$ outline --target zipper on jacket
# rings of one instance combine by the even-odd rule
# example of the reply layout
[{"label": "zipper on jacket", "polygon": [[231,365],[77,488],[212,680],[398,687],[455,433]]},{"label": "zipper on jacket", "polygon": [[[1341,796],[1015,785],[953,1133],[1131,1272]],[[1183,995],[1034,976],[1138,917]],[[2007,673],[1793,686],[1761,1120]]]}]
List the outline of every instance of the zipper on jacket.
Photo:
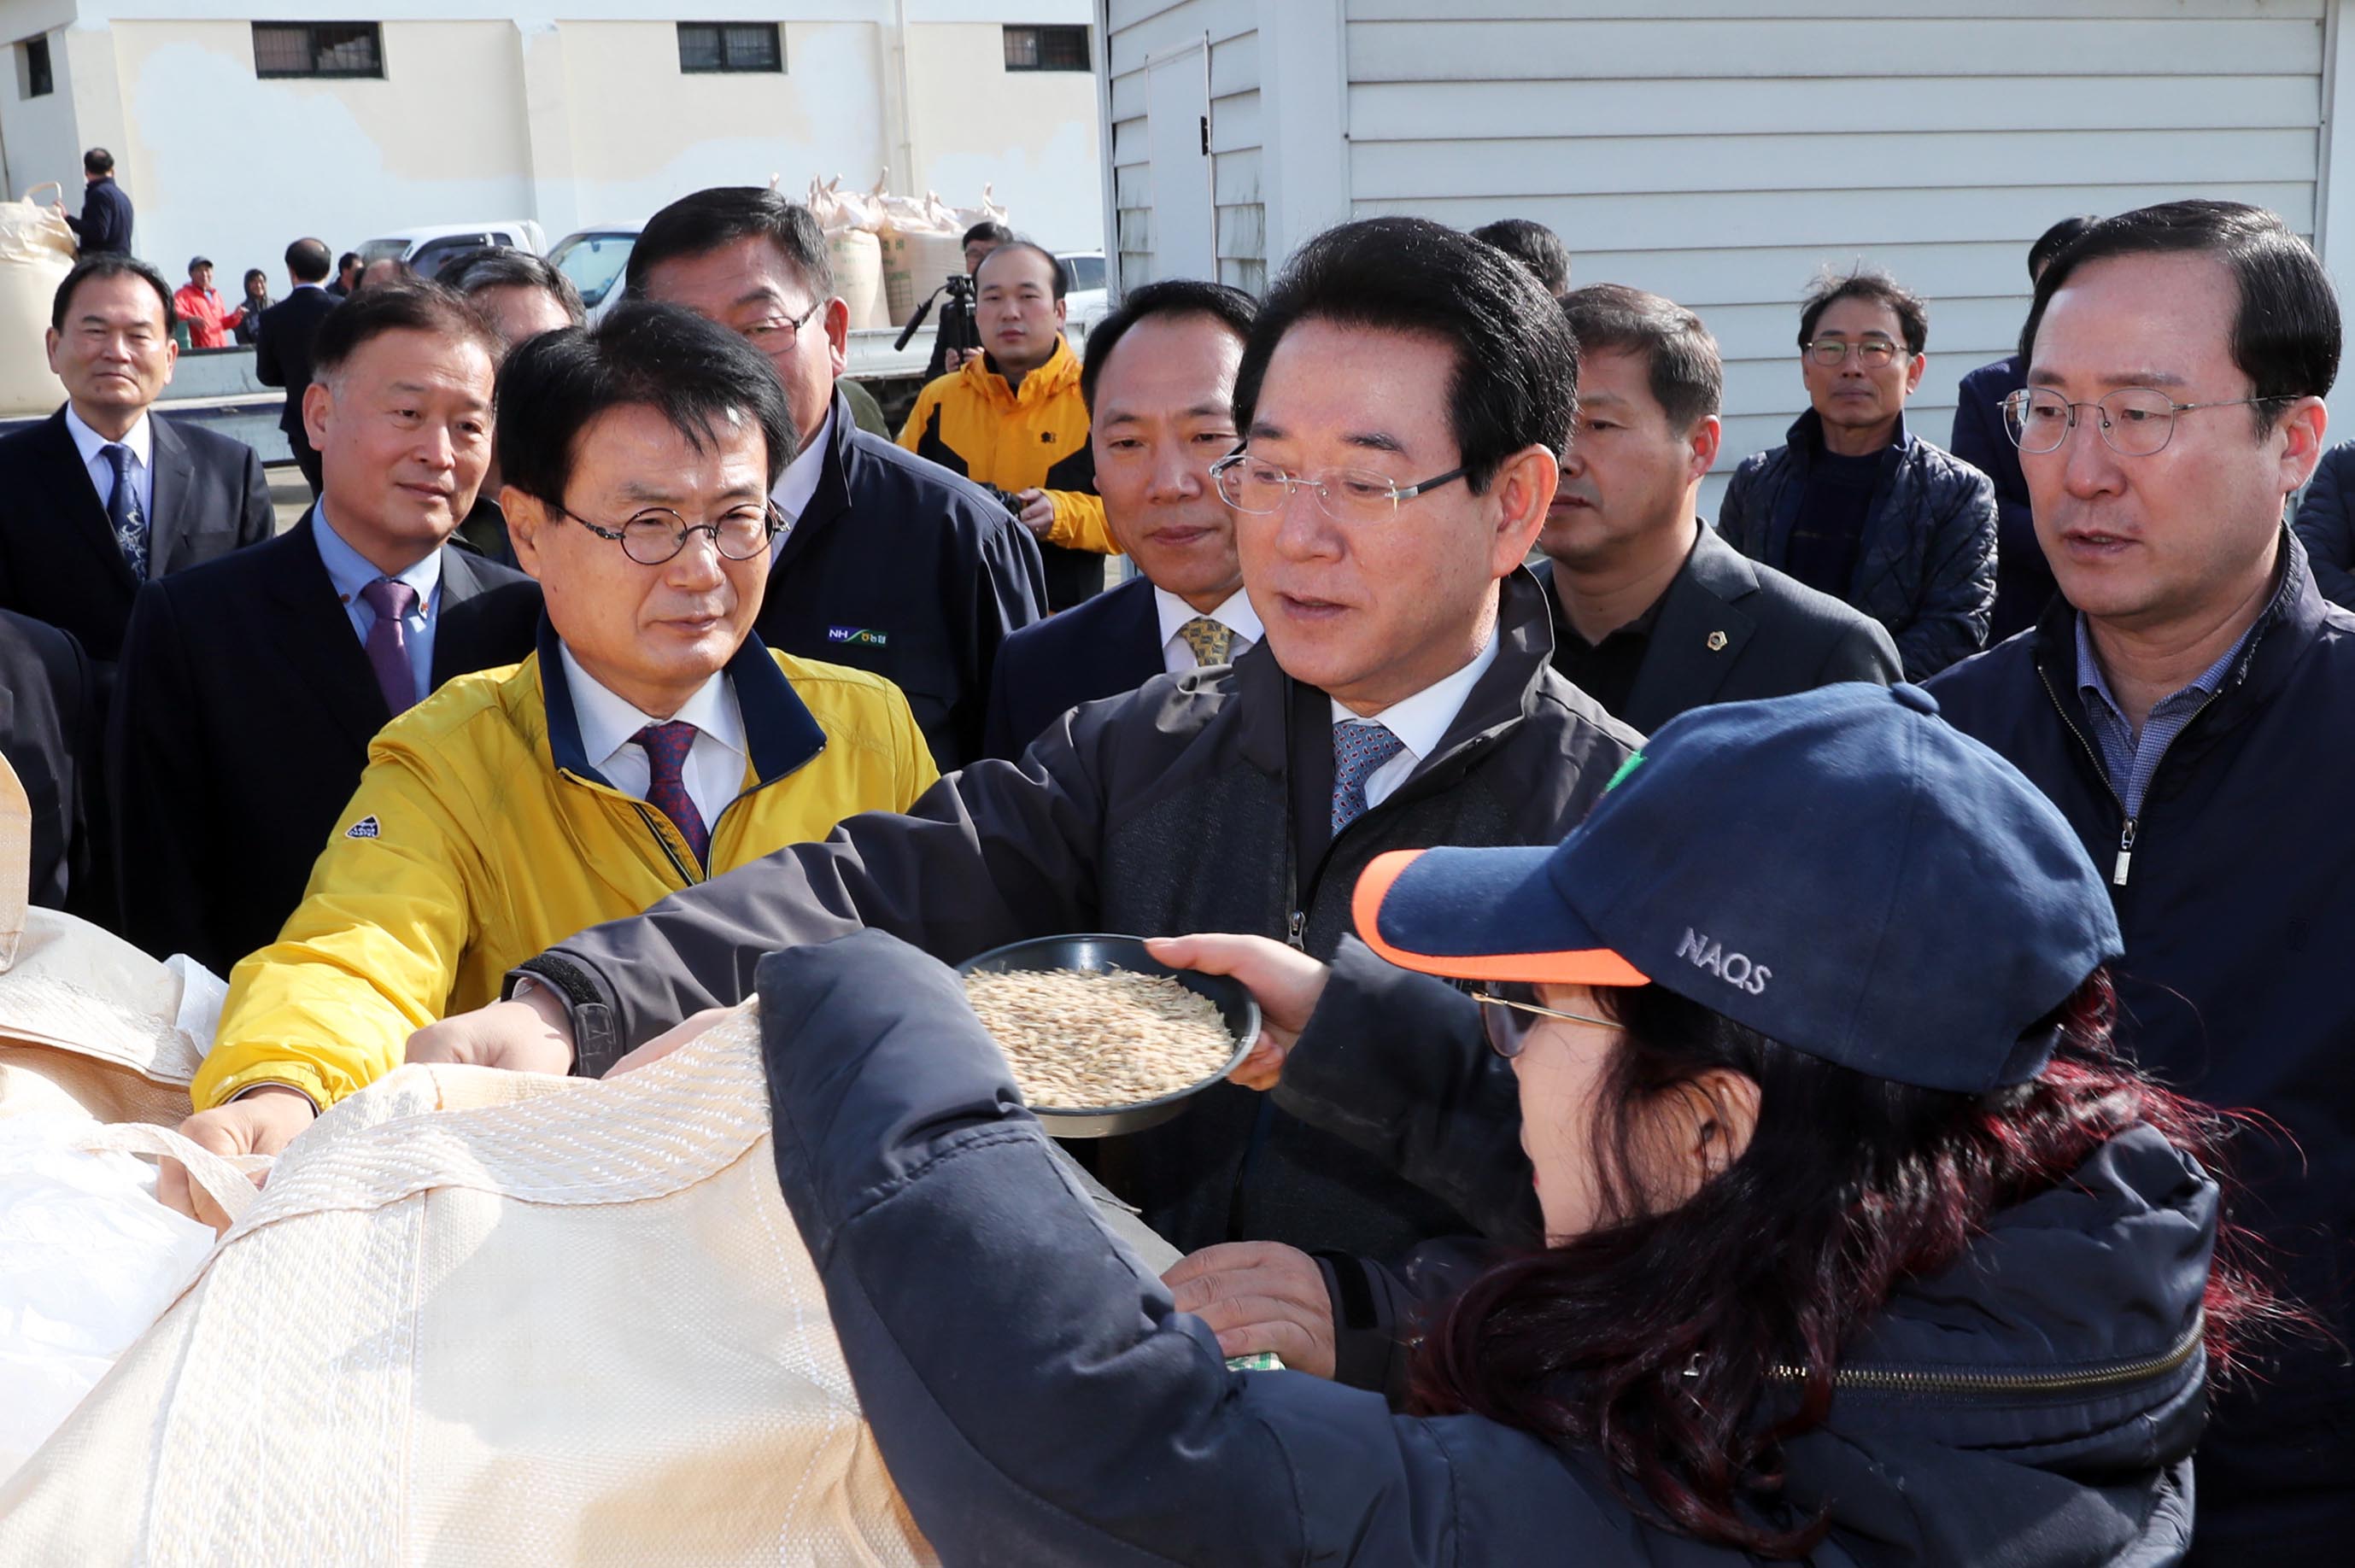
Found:
[{"label": "zipper on jacket", "polygon": [[1305,928],[1307,917],[1304,909],[1295,908],[1290,912],[1287,925],[1286,941],[1288,945],[1296,951],[1305,954]]},{"label": "zipper on jacket", "polygon": [[[2123,799],[2110,779],[2106,763],[2062,706],[2046,671],[2039,665],[2038,675],[2056,711],[2087,753],[2117,807],[2122,819],[2120,841],[2111,877],[2112,885],[2120,889],[2127,885],[2132,857],[2138,835],[2139,816],[2127,814]],[[2210,692],[2183,723],[2153,764],[2147,787],[2156,784],[2161,767],[2173,748],[2201,714],[2222,692]]]},{"label": "zipper on jacket", "polygon": [[[2204,1341],[2204,1315],[2200,1313],[2171,1346],[2157,1355],[2105,1364],[2074,1371],[2013,1371],[1951,1372],[1875,1367],[1836,1369],[1832,1381],[1837,1389],[1891,1393],[2029,1395],[2061,1395],[2104,1392],[2139,1383],[2175,1371],[2188,1362]],[[1779,1363],[1770,1374],[1780,1381],[1803,1381],[1807,1377],[1806,1368]]]}]

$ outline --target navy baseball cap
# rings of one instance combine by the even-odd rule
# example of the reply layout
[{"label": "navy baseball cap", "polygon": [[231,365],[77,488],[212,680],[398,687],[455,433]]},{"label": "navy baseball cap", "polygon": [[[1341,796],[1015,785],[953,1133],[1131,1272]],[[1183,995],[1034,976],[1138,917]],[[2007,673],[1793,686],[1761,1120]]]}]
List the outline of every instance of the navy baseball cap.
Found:
[{"label": "navy baseball cap", "polygon": [[1972,1093],[2035,1077],[2052,1052],[2052,1031],[2030,1032],[2123,946],[2106,887],[2059,809],[1998,754],[1938,719],[1936,699],[1916,687],[1847,683],[1785,699],[1700,708],[1676,718],[1630,759],[1586,820],[1555,848],[1448,848],[1386,853],[1368,867],[1354,894],[1358,931],[1378,955],[1403,967],[1461,979],[1623,986],[1656,983],[1792,1048],[1880,1078]]}]

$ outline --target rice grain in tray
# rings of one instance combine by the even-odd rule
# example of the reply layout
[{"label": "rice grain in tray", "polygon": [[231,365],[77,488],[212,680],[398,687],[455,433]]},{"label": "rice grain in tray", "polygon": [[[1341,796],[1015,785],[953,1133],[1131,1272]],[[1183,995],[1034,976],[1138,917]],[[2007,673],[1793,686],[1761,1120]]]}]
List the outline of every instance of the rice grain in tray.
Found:
[{"label": "rice grain in tray", "polygon": [[1115,1107],[1138,1104],[1188,1088],[1224,1068],[1236,1046],[1213,1002],[1165,976],[1122,971],[1094,972],[1064,969],[970,974],[964,977],[969,1001],[1008,1060],[1017,1084],[1031,1105],[1065,1109]]}]

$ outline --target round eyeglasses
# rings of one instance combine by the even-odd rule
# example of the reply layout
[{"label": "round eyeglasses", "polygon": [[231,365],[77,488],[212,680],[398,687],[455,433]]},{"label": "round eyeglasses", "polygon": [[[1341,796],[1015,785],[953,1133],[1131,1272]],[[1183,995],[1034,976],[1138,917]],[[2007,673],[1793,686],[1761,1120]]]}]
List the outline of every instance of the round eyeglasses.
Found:
[{"label": "round eyeglasses", "polygon": [[1487,1042],[1497,1055],[1508,1061],[1519,1057],[1539,1018],[1582,1023],[1616,1030],[1620,1026],[1611,1020],[1590,1015],[1552,1008],[1537,1002],[1536,986],[1524,983],[1495,983],[1470,993],[1475,1001],[1483,1005],[1483,1025]]},{"label": "round eyeglasses", "polygon": [[666,564],[683,551],[691,534],[709,534],[718,553],[726,560],[740,561],[756,559],[768,549],[775,535],[786,525],[773,501],[759,507],[741,507],[709,523],[690,525],[680,513],[666,507],[645,508],[631,517],[618,529],[602,527],[558,504],[556,510],[601,538],[618,542],[630,560],[647,566]]},{"label": "round eyeglasses", "polygon": [[1887,339],[1870,338],[1852,342],[1845,339],[1819,339],[1802,345],[1803,350],[1817,365],[1838,368],[1853,351],[1861,365],[1869,368],[1884,368],[1898,357],[1902,346]]},{"label": "round eyeglasses", "polygon": [[2013,391],[2003,401],[2006,426],[2016,445],[2024,453],[2042,453],[2059,450],[2079,421],[2079,409],[2095,410],[2103,441],[2121,455],[2151,455],[2164,449],[2170,441],[2176,417],[2182,412],[2288,400],[2277,396],[2195,403],[2176,402],[2161,390],[2147,388],[2120,389],[2089,402],[2073,402],[2051,388],[2031,388]]},{"label": "round eyeglasses", "polygon": [[1221,499],[1236,510],[1258,516],[1283,512],[1296,488],[1312,491],[1323,511],[1337,521],[1373,525],[1393,520],[1402,502],[1465,476],[1469,470],[1461,466],[1417,484],[1401,486],[1380,474],[1351,468],[1332,469],[1315,475],[1297,475],[1248,453],[1236,453],[1211,464],[1209,471]]}]

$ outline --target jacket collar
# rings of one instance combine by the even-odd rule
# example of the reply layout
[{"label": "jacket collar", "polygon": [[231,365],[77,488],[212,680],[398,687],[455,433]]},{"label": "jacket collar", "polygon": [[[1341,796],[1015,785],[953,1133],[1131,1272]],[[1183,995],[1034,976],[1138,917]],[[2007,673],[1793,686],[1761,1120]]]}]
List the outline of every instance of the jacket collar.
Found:
[{"label": "jacket collar", "polygon": [[[1554,645],[1550,601],[1528,569],[1518,569],[1500,582],[1497,625],[1498,656],[1473,688],[1436,749],[1418,765],[1413,777],[1423,776],[1474,742],[1510,728],[1529,714],[1550,666]],[[1295,694],[1305,688],[1284,672],[1264,638],[1245,652],[1234,666],[1234,693],[1243,706],[1240,750],[1245,758],[1271,776],[1284,776],[1289,765],[1287,720]]]},{"label": "jacket collar", "polygon": [[1078,356],[1071,350],[1068,336],[1059,332],[1055,350],[1047,362],[1025,377],[1018,390],[1008,384],[993,356],[986,352],[981,359],[967,363],[960,371],[986,396],[1004,399],[1017,406],[1040,403],[1077,386],[1082,367]]},{"label": "jacket collar", "polygon": [[856,459],[857,422],[839,385],[834,389],[830,418],[825,436],[826,450],[816,487],[810,501],[773,554],[770,571],[774,574],[784,561],[805,549],[806,541],[853,511],[855,504],[850,469]]},{"label": "jacket collar", "polygon": [[1756,567],[1705,525],[1696,522],[1697,537],[1684,566],[1665,592],[1642,663],[1620,719],[1647,733],[1674,714],[1712,701],[1756,630],[1755,618],[1737,603],[1759,590]]},{"label": "jacket collar", "polygon": [[[824,752],[826,734],[757,635],[751,634],[724,667],[744,719],[747,746],[756,776],[751,789],[760,789],[796,771]],[[538,631],[537,655],[551,757],[558,768],[611,788],[611,783],[588,762],[553,625],[543,613]]]},{"label": "jacket collar", "polygon": [[[1805,462],[1811,463],[1824,452],[1822,420],[1818,412],[1811,406],[1800,414],[1787,429],[1786,439],[1792,452]],[[1884,465],[1891,461],[1889,453],[1907,453],[1916,443],[1901,407],[1891,440],[1882,454]]]}]

